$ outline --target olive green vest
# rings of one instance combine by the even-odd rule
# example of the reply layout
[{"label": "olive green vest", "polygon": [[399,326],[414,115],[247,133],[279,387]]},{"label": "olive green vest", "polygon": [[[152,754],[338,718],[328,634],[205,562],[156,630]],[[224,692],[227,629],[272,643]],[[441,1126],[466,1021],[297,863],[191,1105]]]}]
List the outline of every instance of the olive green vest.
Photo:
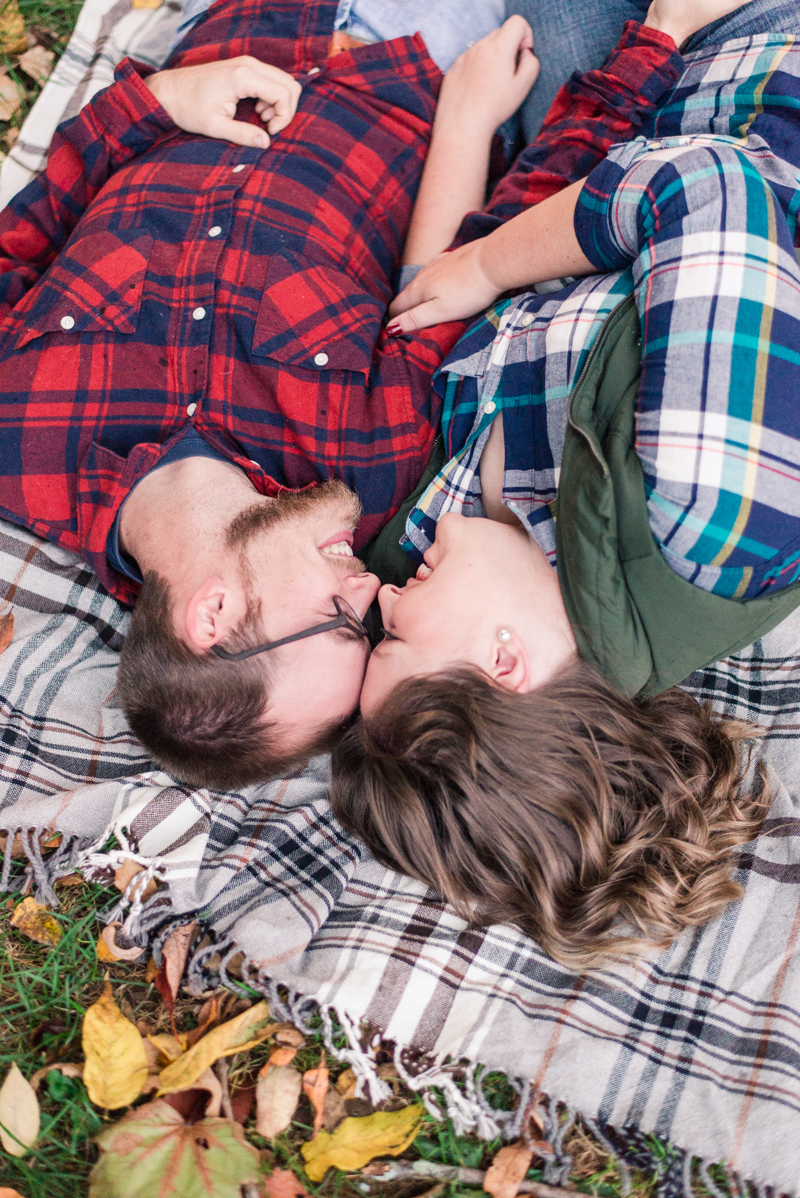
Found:
[{"label": "olive green vest", "polygon": [[[757,600],[735,600],[708,593],[678,576],[666,563],[650,531],[642,469],[635,448],[634,414],[641,369],[640,325],[632,297],[621,304],[608,319],[569,398],[569,417],[556,504],[557,577],[580,652],[625,694],[654,695],[679,682],[691,672],[748,645],[786,617],[800,602],[800,582]],[[416,569],[398,544],[408,514],[444,462],[443,444],[438,437],[431,460],[419,485],[364,555],[369,568],[385,580],[401,586]]]}]

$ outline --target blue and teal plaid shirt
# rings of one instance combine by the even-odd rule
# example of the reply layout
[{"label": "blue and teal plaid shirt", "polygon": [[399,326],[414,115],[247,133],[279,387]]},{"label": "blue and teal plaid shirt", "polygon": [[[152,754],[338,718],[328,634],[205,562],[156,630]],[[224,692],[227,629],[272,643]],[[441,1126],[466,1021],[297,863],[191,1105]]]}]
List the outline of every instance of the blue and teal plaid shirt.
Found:
[{"label": "blue and teal plaid shirt", "polygon": [[[651,528],[672,569],[707,591],[744,598],[796,579],[800,566],[800,434],[787,436],[787,403],[798,406],[792,372],[800,367],[800,274],[792,312],[773,312],[768,295],[740,297],[738,307],[710,302],[697,338],[730,346],[730,358],[753,349],[748,366],[754,380],[784,372],[778,395],[766,410],[758,386],[720,387],[717,375],[688,388],[679,415],[665,414],[652,396],[637,418],[637,449],[644,468]],[[636,287],[646,337],[647,324],[642,264],[533,292],[499,303],[466,332],[435,377],[434,386],[443,399],[443,431],[449,460],[409,517],[402,545],[416,558],[433,542],[437,519],[448,510],[483,516],[479,467],[481,454],[496,414],[502,410],[506,454],[503,499],[555,564],[555,528],[551,505],[556,496],[569,395],[609,313]],[[655,150],[700,145],[738,150],[775,197],[784,242],[797,246],[800,203],[800,39],[780,34],[743,38],[689,56],[677,87],[644,127],[644,137],[614,147],[581,195],[585,204],[610,200],[602,187],[626,165]],[[664,343],[677,345],[678,302],[683,323],[694,299],[691,281],[658,316]],[[707,237],[702,246],[706,279],[730,268],[730,246]],[[736,246],[748,259],[761,234],[753,216]],[[714,477],[677,478],[681,470],[700,470],[701,453],[715,462]],[[623,264],[626,255],[588,254],[606,271]],[[668,251],[675,271],[693,247],[671,243]],[[705,405],[716,380],[716,408],[710,414]],[[763,311],[771,313],[770,335],[764,338]],[[663,499],[681,492],[681,503]]]}]

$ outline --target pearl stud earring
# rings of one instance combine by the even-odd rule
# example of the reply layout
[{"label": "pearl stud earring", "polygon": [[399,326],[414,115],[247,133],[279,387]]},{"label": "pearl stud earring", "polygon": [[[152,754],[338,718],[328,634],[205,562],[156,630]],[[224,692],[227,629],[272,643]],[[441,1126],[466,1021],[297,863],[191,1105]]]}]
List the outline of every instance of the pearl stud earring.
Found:
[{"label": "pearl stud earring", "polygon": [[501,629],[498,634],[498,639],[502,642],[509,642],[512,636],[512,632],[507,629]]}]

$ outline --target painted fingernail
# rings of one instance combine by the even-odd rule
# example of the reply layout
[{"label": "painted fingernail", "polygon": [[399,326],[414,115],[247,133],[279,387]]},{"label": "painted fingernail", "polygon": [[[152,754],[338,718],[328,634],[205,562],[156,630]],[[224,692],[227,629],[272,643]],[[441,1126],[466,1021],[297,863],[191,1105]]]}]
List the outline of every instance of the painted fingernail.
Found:
[{"label": "painted fingernail", "polygon": [[401,325],[394,323],[387,326],[387,332],[388,336],[392,337],[396,337],[402,334],[403,331]]}]

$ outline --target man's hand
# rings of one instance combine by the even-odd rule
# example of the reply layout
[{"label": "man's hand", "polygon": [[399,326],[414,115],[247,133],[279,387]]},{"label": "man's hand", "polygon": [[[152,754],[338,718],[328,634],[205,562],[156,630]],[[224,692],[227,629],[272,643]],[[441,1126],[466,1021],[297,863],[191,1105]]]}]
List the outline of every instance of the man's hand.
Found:
[{"label": "man's hand", "polygon": [[443,117],[452,115],[462,125],[468,122],[475,134],[486,129],[491,134],[520,107],[538,77],[540,65],[533,52],[533,35],[530,27],[522,16],[515,15],[464,52],[455,62],[444,77],[437,110],[437,120],[441,122]]},{"label": "man's hand", "polygon": [[480,260],[483,241],[477,240],[450,252],[443,253],[432,260],[396,298],[389,309],[392,319],[387,331],[392,335],[411,332],[440,323],[469,318],[486,309],[503,290],[492,282],[485,273]]},{"label": "man's hand", "polygon": [[671,36],[678,47],[694,33],[716,20],[741,7],[746,0],[652,0],[644,25],[654,28]]},{"label": "man's hand", "polygon": [[[270,137],[286,127],[294,116],[302,89],[299,83],[285,72],[247,55],[228,60],[158,72],[146,80],[147,86],[177,126],[186,131],[261,149],[269,148]],[[257,111],[267,129],[234,119],[238,101],[255,97]]]}]

